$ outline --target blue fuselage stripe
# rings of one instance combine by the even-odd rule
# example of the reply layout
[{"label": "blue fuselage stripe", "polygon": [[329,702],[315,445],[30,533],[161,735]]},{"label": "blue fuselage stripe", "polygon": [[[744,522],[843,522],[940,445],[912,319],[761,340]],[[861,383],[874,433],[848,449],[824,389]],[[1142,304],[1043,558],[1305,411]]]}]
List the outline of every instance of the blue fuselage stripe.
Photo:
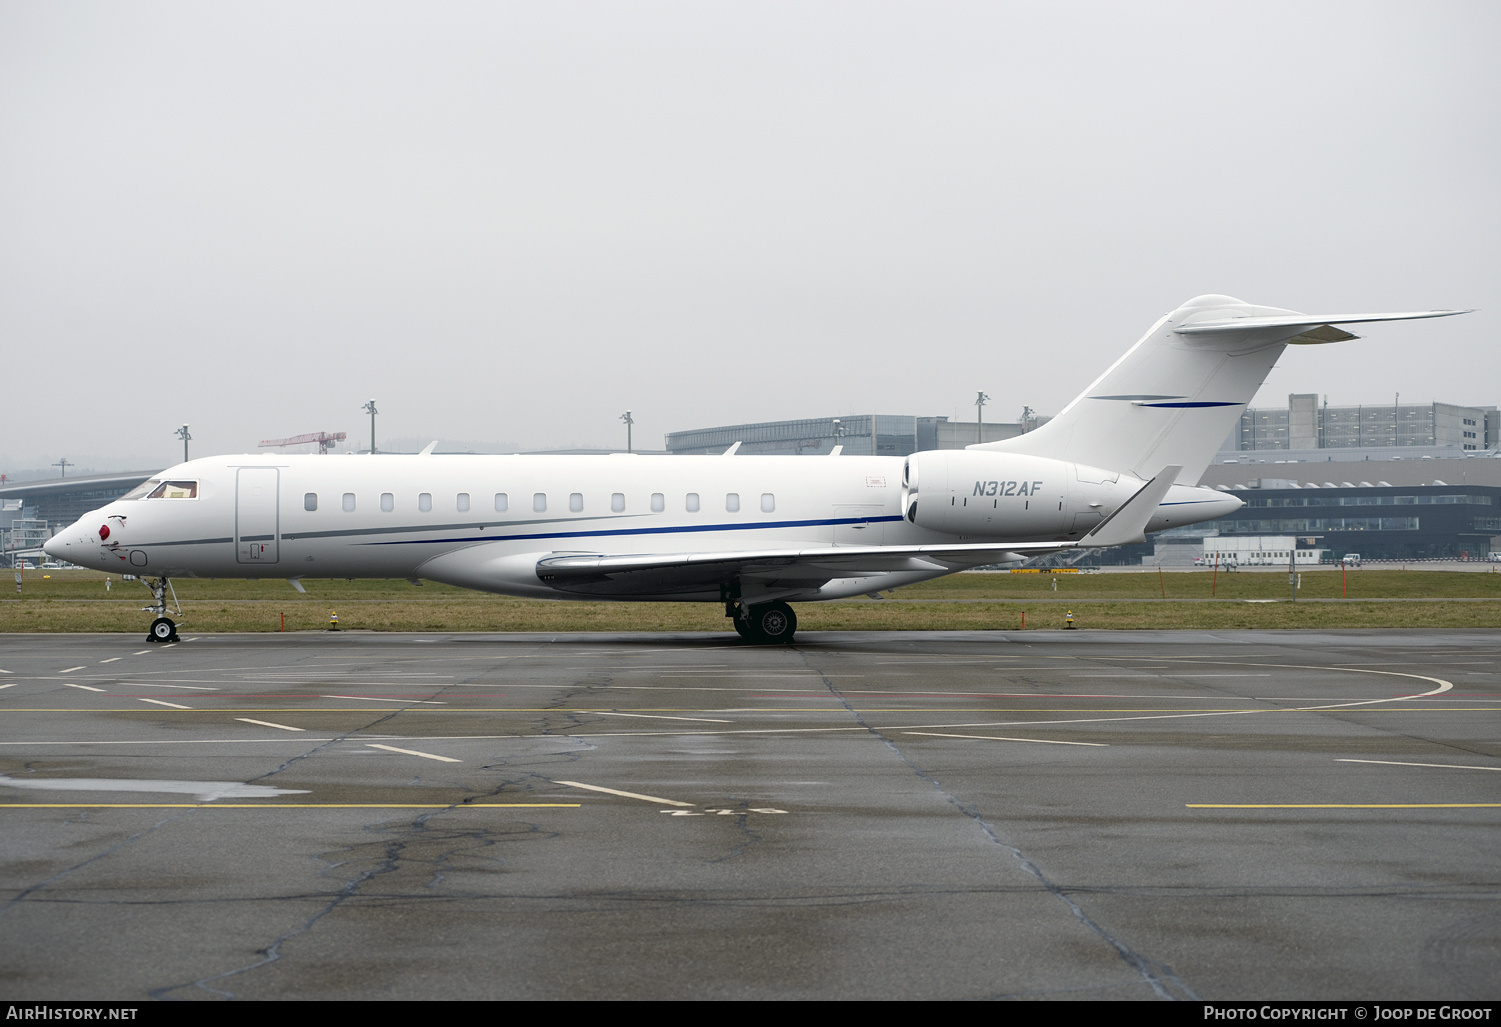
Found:
[{"label": "blue fuselage stripe", "polygon": [[364,546],[536,540],[571,538],[690,533],[755,529],[760,530],[901,521],[901,515],[885,515],[874,517],[802,520],[754,523],[729,523],[648,528],[608,529],[586,531],[486,536],[470,536],[427,539],[397,540],[359,543]]}]

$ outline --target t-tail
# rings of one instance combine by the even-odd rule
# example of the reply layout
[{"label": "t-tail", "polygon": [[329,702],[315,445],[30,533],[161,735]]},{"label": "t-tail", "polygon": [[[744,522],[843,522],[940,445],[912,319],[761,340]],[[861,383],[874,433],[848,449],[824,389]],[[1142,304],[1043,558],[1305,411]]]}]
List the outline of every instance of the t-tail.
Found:
[{"label": "t-tail", "polygon": [[1162,318],[1122,357],[1047,424],[1019,437],[967,448],[1041,456],[1130,473],[1145,480],[1167,465],[1180,467],[1176,481],[1187,485],[1197,482],[1282,353],[1289,344],[1322,344],[1359,338],[1337,325],[1441,317],[1468,312],[1454,309],[1401,313],[1312,315],[1248,304],[1228,296],[1203,294]]}]

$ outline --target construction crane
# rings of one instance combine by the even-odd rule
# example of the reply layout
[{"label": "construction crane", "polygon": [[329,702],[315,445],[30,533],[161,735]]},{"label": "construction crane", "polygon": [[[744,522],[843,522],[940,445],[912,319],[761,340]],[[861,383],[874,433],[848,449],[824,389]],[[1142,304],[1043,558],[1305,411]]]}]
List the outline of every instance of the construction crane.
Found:
[{"label": "construction crane", "polygon": [[304,434],[284,439],[264,440],[259,443],[259,447],[281,447],[312,443],[317,443],[320,455],[324,455],[340,441],[345,440],[348,434],[344,432],[330,433],[320,431],[315,433]]}]

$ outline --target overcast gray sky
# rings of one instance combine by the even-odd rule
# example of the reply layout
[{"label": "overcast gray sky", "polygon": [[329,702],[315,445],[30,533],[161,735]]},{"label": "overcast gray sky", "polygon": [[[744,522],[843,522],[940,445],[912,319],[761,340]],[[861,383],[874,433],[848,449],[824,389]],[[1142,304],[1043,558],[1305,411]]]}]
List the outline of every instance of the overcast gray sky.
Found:
[{"label": "overcast gray sky", "polygon": [[1162,314],[1200,292],[1312,312],[1482,307],[1464,318],[1374,328],[1359,342],[1289,351],[1256,402],[1272,406],[1294,390],[1327,394],[1330,402],[1501,402],[1497,357],[1501,5],[1494,3],[814,3],[166,3],[3,0],[0,28],[0,472],[69,459],[100,466],[159,465],[181,457],[175,426],[191,422],[196,454],[247,451],[261,439],[329,429],[366,439],[365,399],[378,398],[381,436],[496,441],[528,448],[623,444],[622,411],[635,411],[637,445],[659,447],[663,432],[715,424],[872,411],[972,417],[976,389],[993,396],[987,419],[1013,420],[1023,404],[1054,413]]}]

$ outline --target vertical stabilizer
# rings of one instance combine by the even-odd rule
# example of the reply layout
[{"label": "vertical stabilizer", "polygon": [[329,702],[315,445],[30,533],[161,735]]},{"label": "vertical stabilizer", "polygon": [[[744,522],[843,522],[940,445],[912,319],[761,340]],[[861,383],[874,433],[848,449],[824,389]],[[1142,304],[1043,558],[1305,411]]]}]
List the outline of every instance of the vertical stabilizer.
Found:
[{"label": "vertical stabilizer", "polygon": [[1248,304],[1228,296],[1206,295],[1194,298],[1159,321],[1133,347],[1053,419],[1032,432],[1008,440],[967,447],[1049,457],[1130,473],[1144,480],[1166,465],[1181,467],[1176,481],[1195,485],[1288,344],[1323,344],[1357,338],[1333,325],[1444,316],[1465,312],[1453,310],[1390,314],[1311,315]]}]

